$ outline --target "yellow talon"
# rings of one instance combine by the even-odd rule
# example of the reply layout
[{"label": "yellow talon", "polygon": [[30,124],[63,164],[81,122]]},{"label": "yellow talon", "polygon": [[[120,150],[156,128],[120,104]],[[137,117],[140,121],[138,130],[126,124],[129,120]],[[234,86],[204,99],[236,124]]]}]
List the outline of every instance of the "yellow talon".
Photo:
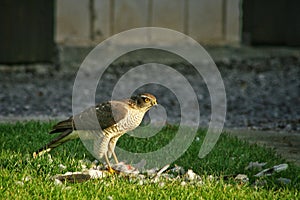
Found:
[{"label": "yellow talon", "polygon": [[109,167],[108,168],[108,172],[112,174],[114,174],[116,172],[113,168]]}]

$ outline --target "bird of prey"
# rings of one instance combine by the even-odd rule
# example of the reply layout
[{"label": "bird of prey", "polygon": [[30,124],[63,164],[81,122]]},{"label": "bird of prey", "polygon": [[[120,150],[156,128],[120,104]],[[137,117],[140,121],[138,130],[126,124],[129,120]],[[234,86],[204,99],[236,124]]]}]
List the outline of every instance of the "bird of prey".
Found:
[{"label": "bird of prey", "polygon": [[[110,163],[108,159],[112,155],[117,164],[119,161],[114,151],[118,139],[125,133],[134,129],[139,126],[145,114],[149,109],[157,104],[156,97],[148,93],[143,93],[132,97],[128,99],[116,100],[105,102],[89,108],[78,114],[56,124],[50,134],[57,133],[62,133],[55,138],[39,150],[33,153],[33,156],[36,157],[50,151],[54,148],[68,141],[78,138],[80,133],[81,134],[85,132],[94,133],[100,133],[101,137],[98,152],[97,151],[98,158],[104,158],[108,166],[108,171],[113,171]],[[91,120],[92,115],[96,116],[96,121]],[[80,124],[80,126],[76,125]]]}]

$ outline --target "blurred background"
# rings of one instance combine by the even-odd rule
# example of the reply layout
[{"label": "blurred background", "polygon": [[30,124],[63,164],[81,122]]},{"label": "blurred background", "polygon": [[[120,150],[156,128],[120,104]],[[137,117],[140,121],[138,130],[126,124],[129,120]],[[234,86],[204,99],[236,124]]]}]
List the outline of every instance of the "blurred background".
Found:
[{"label": "blurred background", "polygon": [[[226,87],[228,108],[227,117],[225,125],[229,128],[241,128],[265,130],[276,130],[299,133],[300,127],[299,89],[300,65],[300,1],[294,0],[110,0],[58,0],[54,1],[28,0],[1,0],[0,5],[0,92],[0,121],[12,121],[28,119],[59,119],[72,115],[72,88],[77,71],[84,58],[95,45],[115,34],[132,28],[154,26],[168,28],[184,33],[196,40],[208,51],[216,63],[221,73]],[[111,95],[111,91],[117,79],[131,67],[143,62],[140,58],[151,57],[155,58],[180,70],[186,76],[197,93],[201,112],[201,126],[207,127],[210,117],[210,100],[208,91],[201,77],[195,77],[193,70],[182,62],[159,52],[144,53],[140,57],[132,55],[131,63],[127,63],[123,60],[114,63],[102,81],[103,83],[97,94],[97,101],[108,100]],[[179,123],[180,118],[179,107],[176,96],[164,88],[157,86],[145,88],[156,94],[161,104],[167,108],[169,123]],[[125,40],[123,45],[130,45]],[[136,37],[136,45],[140,42]]]}]

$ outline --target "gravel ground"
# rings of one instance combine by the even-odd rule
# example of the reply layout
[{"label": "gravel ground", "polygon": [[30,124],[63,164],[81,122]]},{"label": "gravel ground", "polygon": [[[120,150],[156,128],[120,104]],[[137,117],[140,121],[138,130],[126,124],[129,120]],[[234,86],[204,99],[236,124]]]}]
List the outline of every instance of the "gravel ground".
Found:
[{"label": "gravel ground", "polygon": [[[210,48],[209,51],[213,57],[222,75],[225,86],[227,98],[227,113],[225,125],[228,128],[247,128],[265,130],[282,130],[286,132],[300,132],[300,106],[299,102],[300,80],[300,50],[277,51],[273,49],[266,51],[264,49],[250,50],[243,48],[225,48]],[[55,67],[51,65],[40,64],[17,66],[0,65],[0,91],[0,122],[14,119],[34,119],[63,118],[72,114],[72,89],[78,67],[90,49],[86,48],[80,48],[60,47],[60,67]],[[202,78],[189,66],[185,62],[172,59],[172,55],[150,53],[146,52],[148,57],[155,59],[159,57],[184,75],[189,81],[197,93],[201,114],[201,126],[206,126],[210,118],[210,99],[208,91]],[[114,63],[105,73],[98,86],[96,97],[97,102],[108,100],[115,84],[124,72],[143,62],[138,59],[132,63],[121,59]],[[147,85],[139,90],[153,92],[158,98],[159,103],[165,107],[168,115],[168,123],[180,123],[179,104],[174,94],[164,87],[157,85]],[[165,57],[170,56],[169,60]]]}]

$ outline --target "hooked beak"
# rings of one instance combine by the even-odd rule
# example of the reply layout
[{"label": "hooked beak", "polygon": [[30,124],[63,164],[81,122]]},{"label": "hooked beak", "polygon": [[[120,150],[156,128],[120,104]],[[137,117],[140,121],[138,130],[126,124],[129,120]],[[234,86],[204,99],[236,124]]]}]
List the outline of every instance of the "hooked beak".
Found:
[{"label": "hooked beak", "polygon": [[152,107],[153,105],[156,109],[157,108],[157,104],[158,106],[157,101],[153,101],[155,102],[152,102]]}]

